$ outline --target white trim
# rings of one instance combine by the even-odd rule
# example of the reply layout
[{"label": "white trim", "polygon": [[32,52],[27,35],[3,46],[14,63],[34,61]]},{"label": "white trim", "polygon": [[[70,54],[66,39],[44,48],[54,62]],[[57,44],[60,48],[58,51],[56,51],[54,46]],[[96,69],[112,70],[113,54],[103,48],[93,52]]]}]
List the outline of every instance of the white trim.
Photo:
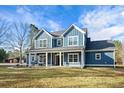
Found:
[{"label": "white trim", "polygon": [[105,50],[100,49],[98,50],[85,50],[85,52],[97,52],[100,51],[98,52],[103,51],[115,51],[115,49],[103,49]]},{"label": "white trim", "polygon": [[59,64],[61,68],[61,63],[62,59],[60,58],[62,58],[61,53],[60,51],[59,54]]},{"label": "white trim", "polygon": [[[95,53],[95,60],[101,60],[101,53]],[[97,55],[99,55],[99,59],[97,59]]]},{"label": "white trim", "polygon": [[[68,42],[67,46],[79,46],[79,36],[77,35],[73,36],[68,36],[68,39],[67,44]],[[75,45],[69,45],[69,38],[75,38],[73,37],[77,37],[77,44]]]},{"label": "white trim", "polygon": [[[46,53],[46,52],[36,51],[30,51],[30,53]],[[50,53],[56,53],[61,52],[58,50],[56,51],[55,49],[54,51],[50,52],[52,51],[46,51]],[[81,52],[81,49],[77,50],[73,50],[73,52]],[[65,50],[67,51],[61,51],[62,52],[69,53],[67,52],[72,52],[72,50],[67,50],[69,51]]]},{"label": "white trim", "polygon": [[[43,39],[38,39],[38,44],[39,42],[38,48],[47,48],[48,46],[48,42],[47,38]],[[44,41],[42,40],[46,40],[46,47],[40,47],[40,41]]]},{"label": "white trim", "polygon": [[81,53],[81,67],[82,69],[85,65],[85,59],[84,50],[82,50]]},{"label": "white trim", "polygon": [[52,47],[52,41],[53,41],[51,36],[51,49]]},{"label": "white trim", "polygon": [[43,31],[47,33],[51,38],[52,36],[52,35],[48,33],[45,29],[42,28],[34,37],[33,40]]},{"label": "white trim", "polygon": [[84,31],[75,25],[73,24],[60,36],[62,36],[73,27],[78,31],[82,32],[80,33],[85,33],[85,31]]},{"label": "white trim", "polygon": [[[63,39],[59,38],[57,40],[57,46],[62,46],[62,40]],[[61,45],[58,45],[58,41],[59,39],[61,43],[59,44]]]},{"label": "white trim", "polygon": [[31,54],[29,53],[28,58],[28,62],[30,68],[31,65]]},{"label": "white trim", "polygon": [[45,64],[47,68],[48,65],[48,53],[46,51],[46,61]]},{"label": "white trim", "polygon": [[63,67],[64,65],[64,51],[63,53]]},{"label": "white trim", "polygon": [[[68,63],[75,63],[79,62],[79,53],[68,53]],[[69,55],[77,55],[78,57],[77,58],[77,62],[69,62]]]},{"label": "white trim", "polygon": [[102,64],[85,64],[85,66],[102,66],[100,67],[104,66],[108,67],[113,66],[115,65],[110,65],[106,64],[108,65]]}]

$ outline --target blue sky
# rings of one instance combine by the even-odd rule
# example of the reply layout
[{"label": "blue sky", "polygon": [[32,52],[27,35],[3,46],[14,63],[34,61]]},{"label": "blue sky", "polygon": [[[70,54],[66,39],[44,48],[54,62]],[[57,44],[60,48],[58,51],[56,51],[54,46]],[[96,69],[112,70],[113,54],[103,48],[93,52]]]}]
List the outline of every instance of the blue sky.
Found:
[{"label": "blue sky", "polygon": [[9,20],[10,22],[21,21],[31,24],[31,23],[36,25],[39,28],[44,28],[49,31],[55,31],[64,30],[68,28],[71,24],[75,24],[81,28],[88,28],[88,30],[89,36],[93,39],[91,40],[112,39],[118,39],[123,41],[124,39],[124,6],[93,6],[89,5],[75,6],[45,6],[41,5],[43,6],[0,6],[0,16],[1,18]]}]

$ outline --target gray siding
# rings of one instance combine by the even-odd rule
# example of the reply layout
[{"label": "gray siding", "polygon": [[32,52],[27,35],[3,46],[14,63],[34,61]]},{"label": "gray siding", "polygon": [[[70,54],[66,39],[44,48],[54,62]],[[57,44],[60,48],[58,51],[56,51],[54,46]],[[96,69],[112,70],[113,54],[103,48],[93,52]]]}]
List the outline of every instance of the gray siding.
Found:
[{"label": "gray siding", "polygon": [[[76,36],[74,35],[78,36],[79,44],[79,46],[83,46],[83,42],[84,42],[83,37],[85,38],[83,33],[80,32],[73,28],[74,29],[70,29],[66,34],[65,32],[64,39],[64,46],[63,44],[64,47],[68,46],[68,36]],[[84,44],[85,44],[86,43],[84,43]]]},{"label": "gray siding", "polygon": [[[86,64],[100,64],[109,65],[113,65],[114,63],[114,52],[110,52],[112,51],[108,52],[86,52],[85,56],[86,58]],[[95,53],[101,53],[101,60],[95,60]]]},{"label": "gray siding", "polygon": [[52,39],[47,33],[43,31],[36,39],[35,41],[36,45],[35,43],[35,48],[39,48],[40,45],[39,42],[40,39],[47,39],[47,48],[51,48],[51,42],[52,44],[51,40],[52,42],[51,38]]}]

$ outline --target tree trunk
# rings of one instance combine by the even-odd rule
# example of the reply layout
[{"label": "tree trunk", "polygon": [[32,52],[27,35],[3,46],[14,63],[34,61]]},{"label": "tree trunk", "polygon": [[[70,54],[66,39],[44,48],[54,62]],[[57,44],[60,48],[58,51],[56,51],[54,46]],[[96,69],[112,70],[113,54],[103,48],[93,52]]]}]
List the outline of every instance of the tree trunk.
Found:
[{"label": "tree trunk", "polygon": [[20,48],[20,64],[22,64],[22,45]]}]

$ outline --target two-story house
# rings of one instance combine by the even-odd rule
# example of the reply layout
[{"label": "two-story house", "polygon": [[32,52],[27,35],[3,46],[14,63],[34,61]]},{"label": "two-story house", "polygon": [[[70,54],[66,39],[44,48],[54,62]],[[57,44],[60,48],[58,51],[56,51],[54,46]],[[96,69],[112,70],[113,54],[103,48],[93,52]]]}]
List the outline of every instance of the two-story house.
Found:
[{"label": "two-story house", "polygon": [[112,41],[108,40],[96,41],[91,41],[87,34],[87,29],[82,29],[73,24],[70,27],[64,31],[51,32],[47,32],[47,31],[43,29],[39,31],[35,37],[34,37],[35,47],[34,49],[30,49],[27,53],[27,63],[30,67],[33,64],[37,65],[46,66],[64,66],[75,67],[94,66],[114,66],[115,62],[115,47]]}]

